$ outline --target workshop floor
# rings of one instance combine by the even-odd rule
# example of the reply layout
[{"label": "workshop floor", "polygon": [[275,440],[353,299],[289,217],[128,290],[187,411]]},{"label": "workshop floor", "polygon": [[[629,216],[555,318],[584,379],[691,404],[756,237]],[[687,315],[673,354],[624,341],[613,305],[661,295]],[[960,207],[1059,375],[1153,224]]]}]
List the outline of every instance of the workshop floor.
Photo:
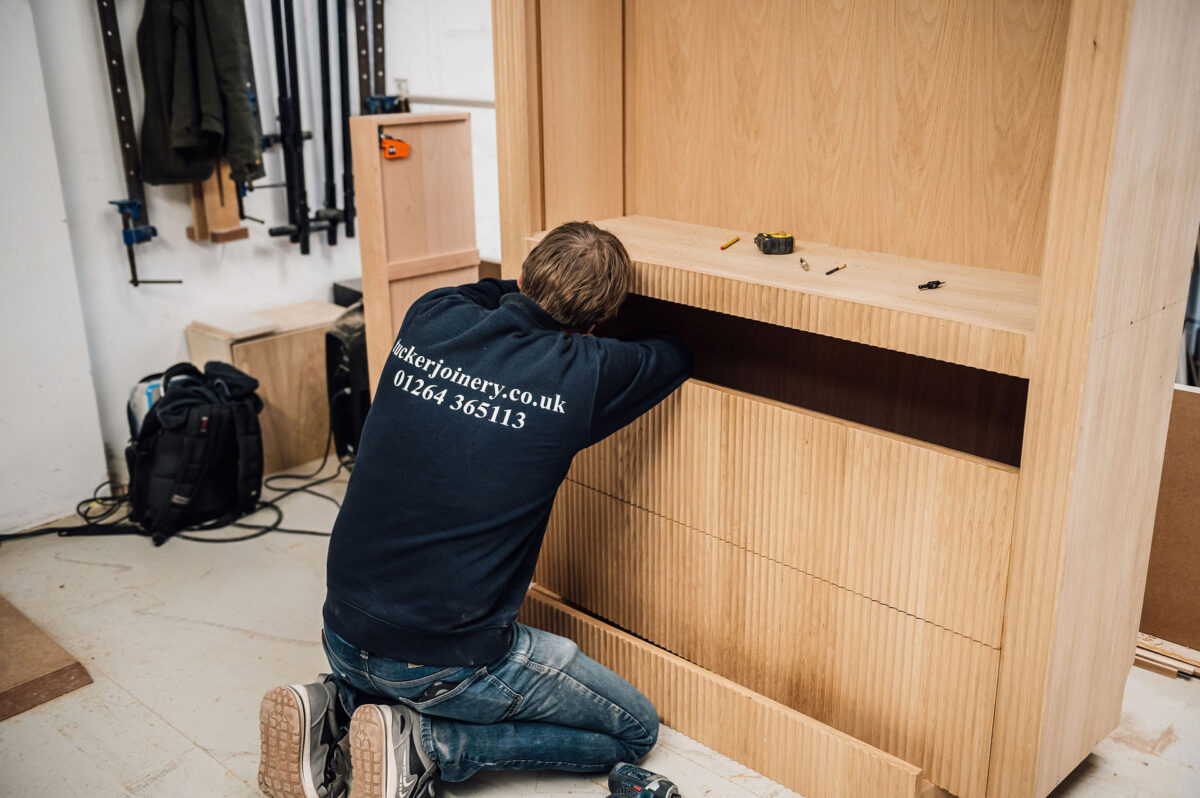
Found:
[{"label": "workshop floor", "polygon": [[[325,540],[274,533],[256,540],[220,545],[173,541],[158,550],[139,538],[39,538],[0,546],[0,592],[86,665],[96,683],[0,723],[0,796],[82,796],[247,797],[257,795],[257,709],[260,696],[274,684],[307,680],[326,667],[318,638],[324,579]],[[1134,668],[1129,678],[1122,724],[1056,792],[1055,797],[1181,798],[1200,794],[1200,682],[1171,679]],[[686,798],[788,798],[793,793],[668,728],[646,765],[675,779]],[[552,773],[486,774],[446,790],[448,796],[502,798],[606,795],[601,779]],[[286,527],[328,530],[337,508],[312,496],[296,495],[285,500]],[[321,488],[339,498],[345,484],[340,480]]]}]

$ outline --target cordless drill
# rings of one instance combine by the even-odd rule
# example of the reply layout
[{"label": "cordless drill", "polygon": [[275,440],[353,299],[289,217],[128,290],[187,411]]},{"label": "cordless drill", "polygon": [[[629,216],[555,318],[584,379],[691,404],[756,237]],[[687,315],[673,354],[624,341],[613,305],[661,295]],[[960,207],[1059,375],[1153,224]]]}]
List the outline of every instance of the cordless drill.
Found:
[{"label": "cordless drill", "polygon": [[618,763],[610,772],[608,782],[611,793],[610,798],[682,798],[676,786],[665,777],[627,763]]}]

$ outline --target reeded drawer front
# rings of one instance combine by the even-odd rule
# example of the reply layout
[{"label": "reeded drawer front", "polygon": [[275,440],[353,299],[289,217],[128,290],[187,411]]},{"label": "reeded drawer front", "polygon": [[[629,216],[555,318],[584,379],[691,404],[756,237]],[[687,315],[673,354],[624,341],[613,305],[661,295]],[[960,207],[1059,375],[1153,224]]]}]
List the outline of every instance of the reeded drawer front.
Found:
[{"label": "reeded drawer front", "polygon": [[584,653],[619,673],[651,699],[664,722],[672,728],[721,751],[803,795],[851,798],[914,798],[919,789],[920,768],[708,671],[568,606],[535,587],[529,591],[518,620],[574,640]]},{"label": "reeded drawer front", "polygon": [[577,456],[569,476],[575,481],[785,565],[992,646],[999,645],[1017,478],[1014,468],[693,380],[640,420]]},{"label": "reeded drawer front", "polygon": [[984,795],[999,651],[723,540],[568,480],[559,492],[535,580],[570,602],[685,659],[925,769],[931,781],[963,797]]}]

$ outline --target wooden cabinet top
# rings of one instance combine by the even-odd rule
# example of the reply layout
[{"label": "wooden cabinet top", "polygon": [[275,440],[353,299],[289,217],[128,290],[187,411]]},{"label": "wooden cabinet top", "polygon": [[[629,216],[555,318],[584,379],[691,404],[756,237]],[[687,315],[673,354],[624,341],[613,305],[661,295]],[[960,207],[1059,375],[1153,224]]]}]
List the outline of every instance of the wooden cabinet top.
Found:
[{"label": "wooden cabinet top", "polygon": [[[754,232],[717,228],[642,216],[625,216],[596,223],[619,236],[635,265],[635,293],[659,299],[912,354],[1021,377],[1028,377],[1027,354],[1036,319],[1040,279],[1034,276],[796,241],[792,255],[765,255],[754,245]],[[945,281],[939,289],[921,291],[918,286],[933,280]],[[719,248],[736,235],[742,239],[724,251]],[[545,233],[537,233],[527,240],[531,248]],[[843,264],[847,267],[829,275],[825,272]]]}]

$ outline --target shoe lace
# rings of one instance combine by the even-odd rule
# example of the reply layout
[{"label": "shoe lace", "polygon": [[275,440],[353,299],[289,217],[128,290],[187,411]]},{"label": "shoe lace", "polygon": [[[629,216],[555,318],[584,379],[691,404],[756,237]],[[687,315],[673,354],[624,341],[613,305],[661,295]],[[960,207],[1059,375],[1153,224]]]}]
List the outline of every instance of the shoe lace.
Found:
[{"label": "shoe lace", "polygon": [[330,755],[327,757],[324,769],[324,782],[328,784],[332,784],[345,777],[347,761],[346,756],[341,745],[332,746]]}]

